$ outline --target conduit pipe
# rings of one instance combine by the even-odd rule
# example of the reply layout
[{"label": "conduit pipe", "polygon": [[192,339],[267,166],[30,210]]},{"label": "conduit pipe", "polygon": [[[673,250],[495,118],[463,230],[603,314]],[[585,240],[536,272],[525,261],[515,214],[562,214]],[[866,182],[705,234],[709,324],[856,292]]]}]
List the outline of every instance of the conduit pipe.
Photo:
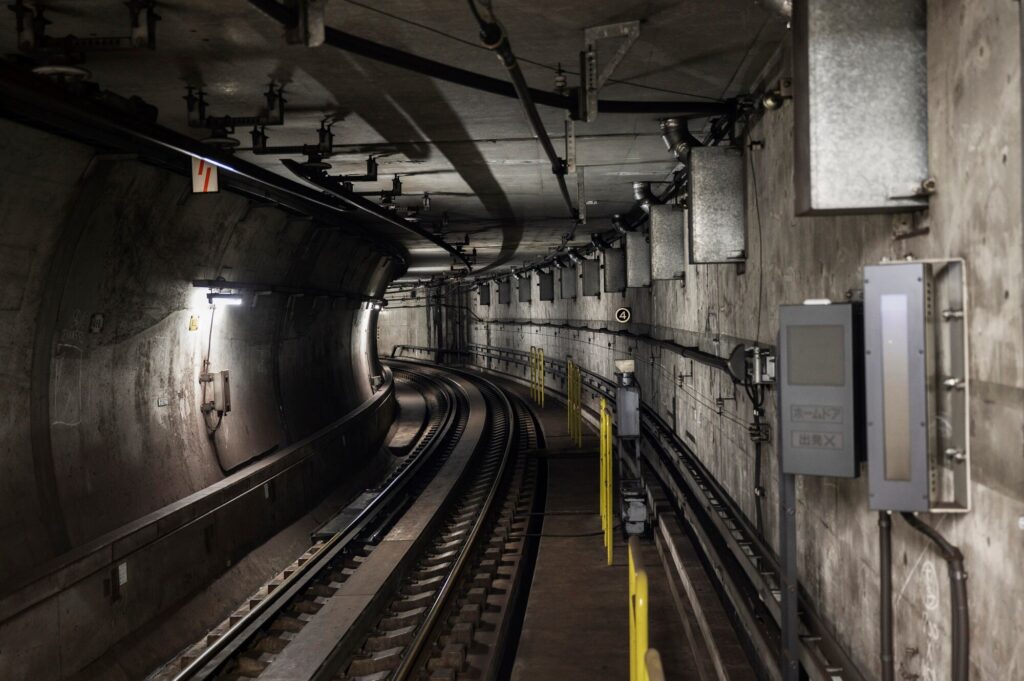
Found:
[{"label": "conduit pipe", "polygon": [[[354,54],[431,77],[492,94],[509,97],[518,97],[513,85],[505,81],[469,71],[387,46],[326,26],[324,43]],[[607,113],[717,116],[735,111],[735,102],[707,101],[652,101],[630,100],[599,100],[597,111]],[[576,97],[529,88],[530,97],[535,103],[568,111],[575,116],[578,112]],[[295,26],[297,21],[296,11],[273,0],[248,0],[252,5],[286,27]]]},{"label": "conduit pipe", "polygon": [[892,525],[890,511],[880,511],[878,522],[879,527],[880,587],[880,653],[881,681],[894,681],[894,660],[892,582],[892,560],[891,529]]},{"label": "conduit pipe", "polygon": [[531,96],[531,91],[526,82],[510,44],[507,33],[504,28],[493,15],[488,21],[480,14],[476,6],[476,0],[467,0],[480,28],[480,37],[484,46],[495,52],[507,70],[518,98],[532,130],[542,147],[551,165],[551,171],[555,175],[563,199],[573,220],[578,219],[579,213],[572,203],[565,178],[567,170],[566,163],[556,152]]},{"label": "conduit pipe", "polygon": [[964,558],[960,549],[950,543],[932,527],[913,514],[904,512],[902,516],[909,525],[933,542],[947,563],[950,585],[952,633],[952,681],[969,681],[969,615],[966,583],[967,575],[964,565]]}]

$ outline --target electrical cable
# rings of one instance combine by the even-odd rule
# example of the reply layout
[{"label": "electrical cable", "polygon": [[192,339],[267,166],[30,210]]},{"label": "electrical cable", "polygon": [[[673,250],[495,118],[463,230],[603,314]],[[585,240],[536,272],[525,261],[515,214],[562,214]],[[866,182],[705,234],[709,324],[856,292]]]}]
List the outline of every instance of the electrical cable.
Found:
[{"label": "electrical cable", "polygon": [[[368,58],[480,91],[507,97],[518,97],[515,88],[508,82],[390,47],[328,26],[325,30],[325,44]],[[598,100],[598,111],[608,113],[683,115],[704,116],[722,115],[735,109],[735,104],[731,102],[705,101]],[[249,3],[286,27],[297,25],[297,12],[274,0],[249,0]],[[541,90],[529,89],[530,96],[535,103],[576,113],[578,107],[577,98]]]},{"label": "electrical cable", "polygon": [[[486,47],[458,36],[420,22],[395,14],[356,0],[342,0],[347,3],[409,25],[435,34],[458,43],[477,49],[487,49]],[[713,101],[722,101],[706,95],[642,84],[633,80],[609,78],[606,82],[612,84],[617,84],[687,97],[691,97]],[[554,72],[560,72],[570,75],[579,75],[578,71],[551,66],[541,62],[519,56],[518,61]]]},{"label": "electrical cable", "polygon": [[960,549],[952,545],[935,529],[911,513],[904,512],[900,514],[910,526],[929,539],[938,549],[947,563],[951,599],[951,633],[952,643],[951,666],[951,681],[969,681],[969,655],[970,647],[969,614],[966,584],[967,574],[964,564],[964,557]]},{"label": "electrical cable", "polygon": [[757,315],[757,325],[755,333],[755,343],[760,344],[760,337],[763,297],[764,269],[762,223],[761,215],[759,207],[759,202],[756,172],[754,167],[752,155],[749,154],[753,193],[758,230],[759,266],[758,300]]}]

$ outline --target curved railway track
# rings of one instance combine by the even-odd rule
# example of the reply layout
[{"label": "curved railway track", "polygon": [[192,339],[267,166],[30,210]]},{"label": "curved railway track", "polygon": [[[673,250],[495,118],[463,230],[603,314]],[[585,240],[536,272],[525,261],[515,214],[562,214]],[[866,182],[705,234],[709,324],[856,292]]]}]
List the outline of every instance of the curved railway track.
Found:
[{"label": "curved railway track", "polygon": [[393,372],[425,395],[428,416],[416,444],[375,489],[368,490],[329,526],[338,530],[318,541],[207,636],[150,678],[183,681],[191,679],[407,679],[424,669],[443,678],[492,678],[514,640],[522,575],[532,567],[526,535],[538,500],[536,463],[524,454],[541,443],[540,428],[526,405],[478,375],[394,361]]}]

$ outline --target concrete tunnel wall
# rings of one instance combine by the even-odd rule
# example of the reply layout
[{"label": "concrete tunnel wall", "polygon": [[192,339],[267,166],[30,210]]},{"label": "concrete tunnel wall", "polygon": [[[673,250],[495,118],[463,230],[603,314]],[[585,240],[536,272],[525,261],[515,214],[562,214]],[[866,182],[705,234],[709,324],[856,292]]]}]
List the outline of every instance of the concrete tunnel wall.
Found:
[{"label": "concrete tunnel wall", "polygon": [[[341,230],[295,217],[275,207],[258,205],[237,194],[191,195],[188,179],[124,156],[104,156],[89,147],[13,123],[0,122],[0,464],[0,583],[17,584],[45,561],[212,484],[262,454],[301,439],[360,405],[372,395],[371,376],[380,373],[373,342],[376,315],[350,300],[262,295],[253,306],[209,308],[204,290],[191,287],[192,279],[264,282],[379,295],[399,267],[373,245]],[[203,420],[199,374],[208,351],[211,371],[230,370],[233,409],[211,436]]]},{"label": "concrete tunnel wall", "polygon": [[[715,400],[733,396],[733,384],[722,373],[645,344],[606,334],[502,324],[500,320],[568,322],[621,329],[612,319],[617,306],[630,306],[634,315],[628,329],[724,355],[740,340],[773,344],[778,330],[777,306],[814,298],[844,299],[849,290],[862,288],[862,266],[888,258],[964,257],[968,266],[973,511],[965,515],[927,517],[966,556],[971,623],[971,673],[977,679],[1024,679],[1024,653],[1018,619],[1024,608],[1024,538],[1018,519],[1024,517],[1024,356],[1022,282],[1020,52],[1017,5],[996,0],[958,2],[934,0],[928,3],[929,133],[930,168],[939,185],[927,216],[930,232],[907,240],[894,239],[893,227],[906,216],[877,215],[804,218],[794,216],[793,107],[767,113],[750,135],[765,147],[747,151],[747,261],[744,275],[731,265],[687,265],[685,282],[665,281],[623,293],[539,303],[536,288],[530,304],[498,305],[493,286],[490,306],[481,306],[471,293],[473,311],[488,321],[471,323],[472,343],[527,350],[532,345],[544,347],[547,358],[563,359],[568,355],[588,369],[611,378],[614,359],[636,358],[644,398],[682,436],[752,520],[754,516],[754,447],[747,433],[753,410],[742,392],[719,411]],[[798,477],[798,559],[801,581],[859,668],[871,678],[879,677],[878,609],[879,593],[877,514],[868,510],[867,475],[855,480]],[[949,594],[945,563],[932,547],[900,519],[894,519],[895,667],[904,678],[949,679]],[[423,308],[389,312],[400,324],[382,318],[382,354],[396,343],[419,344],[427,327]],[[777,549],[777,480],[775,447],[764,448],[765,535]],[[768,421],[775,423],[773,396],[768,396]],[[694,373],[679,386],[677,375]]]}]

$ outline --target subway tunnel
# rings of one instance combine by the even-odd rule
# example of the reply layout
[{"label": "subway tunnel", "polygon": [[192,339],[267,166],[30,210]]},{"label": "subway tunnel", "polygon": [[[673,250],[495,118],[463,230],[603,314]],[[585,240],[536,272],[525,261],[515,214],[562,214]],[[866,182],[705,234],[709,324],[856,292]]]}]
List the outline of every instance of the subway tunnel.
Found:
[{"label": "subway tunnel", "polygon": [[0,680],[560,679],[841,681],[1024,679],[1024,301],[1021,4],[1007,0],[654,0],[650,1],[360,0],[9,0],[0,40]]}]

